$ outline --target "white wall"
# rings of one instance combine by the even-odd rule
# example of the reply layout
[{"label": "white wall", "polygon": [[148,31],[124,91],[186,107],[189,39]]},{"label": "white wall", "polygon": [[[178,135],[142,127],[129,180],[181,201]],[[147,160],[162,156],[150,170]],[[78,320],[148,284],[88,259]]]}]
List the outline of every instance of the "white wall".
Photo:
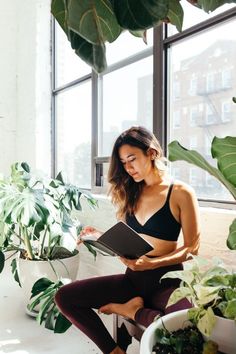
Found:
[{"label": "white wall", "polygon": [[7,174],[9,173],[9,166],[16,161],[27,161],[35,168],[43,169],[46,173],[50,173],[50,113],[51,107],[50,84],[50,0],[25,0],[21,1],[17,0],[0,0],[0,114],[0,172]]}]

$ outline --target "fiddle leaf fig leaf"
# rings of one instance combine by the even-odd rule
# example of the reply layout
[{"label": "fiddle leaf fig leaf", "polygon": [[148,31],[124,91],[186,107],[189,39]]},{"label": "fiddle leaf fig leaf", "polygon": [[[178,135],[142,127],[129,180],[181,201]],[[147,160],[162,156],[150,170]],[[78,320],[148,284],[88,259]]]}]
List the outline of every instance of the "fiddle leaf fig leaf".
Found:
[{"label": "fiddle leaf fig leaf", "polygon": [[212,1],[206,0],[198,0],[198,4],[204,11],[208,13],[213,11],[219,7],[225,4],[230,3],[235,3],[236,1],[234,0],[216,0]]},{"label": "fiddle leaf fig leaf", "polygon": [[182,30],[184,14],[183,9],[181,5],[179,0],[169,0],[169,10],[167,16],[167,17],[172,25],[175,25],[178,31],[181,32]]},{"label": "fiddle leaf fig leaf", "polygon": [[218,163],[218,167],[221,172],[228,181],[235,187],[236,187],[236,137],[226,136],[228,137],[222,138],[214,137],[213,141],[212,142],[212,157],[217,159]]},{"label": "fiddle leaf fig leaf", "polygon": [[122,29],[118,23],[111,4],[109,0],[96,0],[92,1],[70,0],[68,8],[68,28],[83,38],[89,43],[99,45],[107,41],[111,43],[120,35]]},{"label": "fiddle leaf fig leaf", "polygon": [[103,43],[99,44],[94,44],[90,43],[76,33],[70,30],[69,35],[69,39],[71,43],[72,48],[75,49],[75,53],[84,61],[89,65],[93,67],[94,70],[98,73],[99,73],[105,70],[107,66],[106,57],[106,49],[104,44]]},{"label": "fiddle leaf fig leaf", "polygon": [[134,30],[141,30],[150,28],[159,24],[162,20],[166,18],[168,13],[169,7],[169,2],[165,0],[157,0],[159,1],[147,0],[140,1],[134,0],[120,0],[118,1],[113,1],[113,5],[116,16],[121,27],[125,29]]},{"label": "fiddle leaf fig leaf", "polygon": [[[177,141],[172,141],[168,146],[169,151],[169,155],[168,157],[170,161],[177,161],[182,160],[192,164],[201,168],[206,171],[213,176],[218,179],[221,183],[225,185],[225,186],[233,196],[236,200],[236,190],[234,186],[225,176],[221,171],[214,167],[210,165],[207,161],[201,154],[196,151],[192,150],[189,150],[185,148]],[[228,171],[227,176],[232,172]],[[234,167],[234,162],[233,164],[233,169]]]},{"label": "fiddle leaf fig leaf", "polygon": [[227,247],[232,250],[236,250],[236,219],[234,219],[231,225],[230,225],[228,238],[227,241]]}]

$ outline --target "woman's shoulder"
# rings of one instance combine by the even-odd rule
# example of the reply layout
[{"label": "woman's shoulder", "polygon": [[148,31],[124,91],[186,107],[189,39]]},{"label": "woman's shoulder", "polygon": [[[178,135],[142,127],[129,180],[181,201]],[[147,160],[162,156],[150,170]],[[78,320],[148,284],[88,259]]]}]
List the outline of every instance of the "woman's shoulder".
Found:
[{"label": "woman's shoulder", "polygon": [[184,198],[195,197],[195,192],[193,188],[191,186],[184,182],[179,180],[175,180],[174,182],[173,180],[173,191],[177,199],[178,198]]}]

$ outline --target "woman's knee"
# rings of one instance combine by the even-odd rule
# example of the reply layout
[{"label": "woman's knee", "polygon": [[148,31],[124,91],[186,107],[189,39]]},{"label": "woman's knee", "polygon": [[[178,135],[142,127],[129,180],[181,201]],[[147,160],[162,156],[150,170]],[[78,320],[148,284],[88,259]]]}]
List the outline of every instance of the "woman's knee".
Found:
[{"label": "woman's knee", "polygon": [[70,298],[69,289],[67,285],[65,285],[60,288],[60,290],[59,288],[55,295],[54,299],[56,304],[59,308],[60,309],[62,309],[71,303]]}]

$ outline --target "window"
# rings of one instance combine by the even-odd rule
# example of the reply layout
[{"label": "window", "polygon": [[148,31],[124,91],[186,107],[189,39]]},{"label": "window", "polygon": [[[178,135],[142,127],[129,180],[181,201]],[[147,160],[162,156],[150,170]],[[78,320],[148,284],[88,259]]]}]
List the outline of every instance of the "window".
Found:
[{"label": "window", "polygon": [[[107,46],[108,69],[100,75],[92,73],[90,68],[74,54],[63,32],[56,25],[55,32],[55,62],[54,71],[55,81],[53,89],[54,105],[54,118],[53,131],[55,135],[54,142],[54,173],[63,170],[70,180],[95,192],[105,192],[107,184],[107,174],[110,154],[114,139],[125,129],[133,125],[144,125],[155,133],[166,151],[168,143],[173,140],[178,140],[182,146],[202,152],[209,161],[209,147],[214,136],[223,137],[236,130],[236,106],[231,100],[236,91],[236,42],[235,38],[236,12],[236,5],[228,4],[209,15],[186,2],[182,2],[186,12],[182,33],[177,33],[174,27],[166,24],[148,32],[148,45],[125,31],[113,44]],[[170,169],[173,176],[193,185],[199,198],[206,200],[232,200],[223,189],[202,171],[184,162],[171,163]]]},{"label": "window", "polygon": [[222,72],[222,86],[224,89],[231,88],[232,82],[231,82],[232,80],[231,69],[224,69]]},{"label": "window", "polygon": [[227,101],[223,102],[222,103],[222,114],[221,116],[222,122],[226,123],[231,121],[231,102]]},{"label": "window", "polygon": [[174,129],[179,128],[180,128],[180,112],[179,110],[174,112],[173,113],[173,127]]},{"label": "window", "polygon": [[190,92],[189,90],[190,95],[195,95],[197,92],[197,77],[194,75],[196,74],[194,74],[191,79],[190,84]]}]

